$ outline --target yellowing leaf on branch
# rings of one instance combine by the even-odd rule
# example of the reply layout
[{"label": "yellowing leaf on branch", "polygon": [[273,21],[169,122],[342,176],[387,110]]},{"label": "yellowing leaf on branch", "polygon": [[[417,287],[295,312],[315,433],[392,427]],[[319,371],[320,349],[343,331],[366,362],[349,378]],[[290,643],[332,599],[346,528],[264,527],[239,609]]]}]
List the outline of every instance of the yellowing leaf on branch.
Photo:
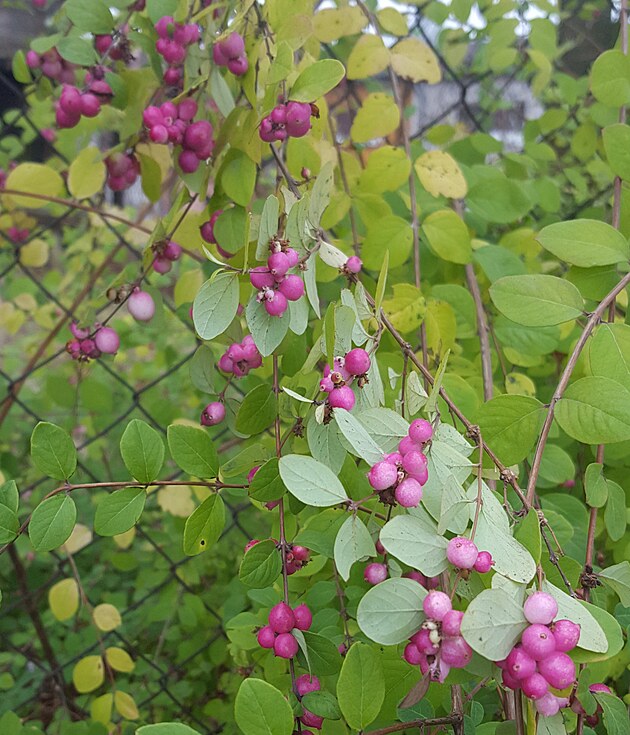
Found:
[{"label": "yellowing leaf on branch", "polygon": [[[64,184],[61,175],[49,166],[35,163],[24,163],[19,165],[8,174],[5,190],[16,190],[22,192],[39,195],[43,197],[58,197],[64,190]],[[29,208],[33,209],[45,207],[49,202],[44,199],[24,196],[8,195],[0,196],[2,203],[12,208]]]},{"label": "yellowing leaf on branch", "polygon": [[76,524],[70,536],[63,546],[63,549],[68,551],[71,553],[76,553],[90,543],[93,537],[92,530],[88,527],[82,524]]},{"label": "yellowing leaf on branch", "polygon": [[83,199],[88,198],[101,190],[103,186],[106,176],[106,167],[102,159],[102,155],[98,148],[92,146],[88,146],[82,150],[71,164],[68,173],[68,189],[73,196],[78,199]]},{"label": "yellowing leaf on branch", "polygon": [[391,51],[391,65],[398,76],[417,83],[424,81],[434,85],[443,78],[437,57],[428,45],[416,38],[408,38],[399,42]]},{"label": "yellowing leaf on branch", "polygon": [[423,187],[433,196],[443,195],[452,198],[463,198],[467,192],[467,183],[457,163],[449,154],[442,151],[433,150],[423,154],[414,162],[414,168]]},{"label": "yellowing leaf on branch", "polygon": [[190,488],[185,486],[175,486],[169,485],[159,489],[157,495],[158,504],[162,510],[174,516],[187,518],[195,509],[195,504],[193,500]]},{"label": "yellowing leaf on branch", "polygon": [[377,12],[377,18],[380,25],[385,33],[395,36],[406,36],[409,31],[405,16],[397,10],[393,8],[384,8]]},{"label": "yellowing leaf on branch", "polygon": [[114,606],[110,604],[102,604],[95,607],[93,611],[93,619],[96,626],[103,631],[108,632],[116,628],[121,625],[122,621],[120,614]]},{"label": "yellowing leaf on branch", "polygon": [[48,262],[49,256],[49,247],[47,242],[39,238],[35,238],[18,249],[20,262],[23,266],[36,268],[43,267]]},{"label": "yellowing leaf on branch", "polygon": [[314,16],[313,23],[315,36],[321,43],[328,43],[337,40],[342,37],[359,33],[367,24],[367,18],[358,6],[354,6],[340,8],[328,8],[320,11]]},{"label": "yellowing leaf on branch", "polygon": [[108,647],[105,652],[105,657],[109,666],[116,671],[127,673],[131,672],[135,667],[135,663],[126,651],[118,647]]},{"label": "yellowing leaf on branch", "polygon": [[90,706],[90,713],[93,720],[106,726],[109,726],[111,719],[113,703],[113,693],[107,693],[93,700]]},{"label": "yellowing leaf on branch", "polygon": [[114,695],[114,705],[117,712],[124,718],[128,720],[133,720],[138,719],[140,715],[135,702],[132,696],[122,691],[116,691]]},{"label": "yellowing leaf on branch", "polygon": [[87,693],[95,690],[104,682],[104,665],[100,656],[94,655],[83,657],[75,666],[72,675],[74,685],[79,693]]},{"label": "yellowing leaf on branch", "polygon": [[393,286],[394,296],[390,299],[384,301],[382,306],[389,319],[396,329],[404,334],[414,331],[421,325],[426,309],[426,302],[420,290],[411,284],[400,283]]},{"label": "yellowing leaf on branch", "polygon": [[55,618],[60,621],[64,621],[73,617],[76,613],[79,607],[79,590],[76,580],[72,578],[68,578],[58,582],[51,587],[48,594],[49,605]]},{"label": "yellowing leaf on branch", "polygon": [[400,116],[399,110],[392,97],[384,93],[371,93],[364,101],[356,115],[351,128],[351,137],[355,143],[364,143],[371,140],[384,137],[395,130],[399,126]]},{"label": "yellowing leaf on branch", "polygon": [[351,52],[347,64],[347,75],[348,79],[359,79],[374,76],[386,69],[390,62],[390,53],[379,36],[368,34],[360,37]]}]

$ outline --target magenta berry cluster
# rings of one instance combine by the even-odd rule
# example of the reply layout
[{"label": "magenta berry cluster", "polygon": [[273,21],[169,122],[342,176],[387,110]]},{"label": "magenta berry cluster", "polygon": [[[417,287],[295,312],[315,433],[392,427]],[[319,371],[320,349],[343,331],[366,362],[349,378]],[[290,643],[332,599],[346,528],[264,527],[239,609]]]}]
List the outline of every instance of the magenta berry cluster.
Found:
[{"label": "magenta berry cluster", "polygon": [[97,52],[102,55],[107,54],[112,61],[125,59],[125,55],[124,44],[121,38],[120,42],[116,43],[113,35],[109,34],[97,35],[94,36],[94,46]]},{"label": "magenta berry cluster", "polygon": [[72,322],[69,328],[74,338],[66,343],[66,350],[74,360],[85,362],[99,357],[103,354],[116,354],[120,345],[120,340],[116,331],[112,328],[96,324],[92,327],[79,327],[76,322]]},{"label": "magenta berry cluster", "polygon": [[284,602],[280,602],[269,611],[268,624],[260,629],[257,634],[258,643],[262,648],[273,649],[275,655],[282,658],[291,659],[297,654],[299,646],[296,638],[292,633],[293,629],[304,631],[309,630],[312,624],[312,613],[306,604],[301,604],[293,609]]},{"label": "magenta berry cluster", "polygon": [[434,590],[427,594],[423,602],[423,608],[426,618],[421,627],[411,638],[403,653],[404,660],[411,665],[419,666],[423,674],[429,674],[432,681],[443,682],[451,668],[464,668],[472,659],[472,650],[461,635],[461,624],[464,613],[453,609],[450,597],[442,591]]},{"label": "magenta berry cluster", "polygon": [[127,302],[128,311],[135,320],[141,322],[147,322],[151,320],[155,312],[155,303],[152,297],[148,292],[142,291],[139,287],[135,287],[129,296]]},{"label": "magenta berry cluster", "polygon": [[557,602],[550,594],[540,591],[532,593],[526,600],[523,609],[525,617],[530,624],[522,633],[520,642],[515,645],[505,659],[496,663],[502,670],[502,680],[504,685],[513,690],[521,690],[525,696],[534,701],[536,709],[542,716],[553,716],[562,708],[568,706],[569,701],[567,697],[559,696],[551,690],[561,691],[573,686],[576,680],[576,668],[572,659],[567,655],[578,643],[580,635],[580,626],[567,619],[554,620],[558,610]]},{"label": "magenta berry cluster", "polygon": [[207,160],[211,155],[214,147],[213,128],[210,122],[206,120],[193,121],[198,111],[197,102],[191,98],[185,98],[178,104],[168,101],[159,106],[150,106],[145,109],[143,115],[143,122],[148,131],[149,140],[157,144],[171,144],[182,147],[178,157],[179,166],[184,173],[195,173],[201,161]]},{"label": "magenta berry cluster", "polygon": [[298,571],[308,564],[310,560],[310,551],[308,548],[294,544],[289,549],[286,554],[286,571],[288,575],[291,575]]},{"label": "magenta berry cluster", "polygon": [[26,63],[30,69],[40,69],[43,75],[52,80],[64,84],[74,85],[76,74],[76,69],[75,65],[68,62],[61,57],[56,48],[52,48],[40,54],[30,49],[26,54]]},{"label": "magenta berry cluster", "polygon": [[24,243],[28,239],[30,232],[28,228],[19,228],[15,226],[11,226],[7,228],[6,234],[14,243],[19,244]]},{"label": "magenta berry cluster", "polygon": [[119,152],[112,154],[105,159],[105,164],[107,171],[107,185],[114,191],[121,191],[126,189],[135,183],[140,173],[140,164],[133,152],[125,153]]},{"label": "magenta berry cluster", "polygon": [[[304,674],[296,679],[295,686],[296,691],[299,697],[303,697],[308,693],[321,690],[321,685],[319,679],[314,675],[308,674]],[[303,707],[303,712],[299,719],[302,725],[313,727],[318,730],[322,728],[324,718],[313,713]],[[307,735],[311,731],[307,731],[301,730],[302,735]]]},{"label": "magenta berry cluster", "polygon": [[299,255],[296,250],[288,246],[288,241],[273,239],[270,244],[270,252],[266,266],[259,266],[250,270],[249,274],[252,285],[258,290],[257,301],[263,304],[265,309],[270,316],[281,317],[287,309],[289,301],[297,301],[304,295],[305,289],[303,280],[299,275],[288,272],[299,264]]},{"label": "magenta berry cluster", "polygon": [[312,106],[308,103],[291,101],[277,104],[269,115],[262,119],[259,129],[260,138],[265,142],[270,143],[277,141],[283,141],[290,137],[300,138],[307,134],[311,127]]},{"label": "magenta berry cluster", "polygon": [[397,503],[404,507],[418,507],[423,495],[422,487],[428,479],[427,459],[423,451],[425,444],[431,440],[433,433],[431,424],[423,419],[416,419],[410,425],[407,436],[399,442],[398,451],[388,454],[383,461],[377,462],[370,470],[368,474],[368,480],[371,486],[379,493],[382,500],[389,504]]},{"label": "magenta berry cluster", "polygon": [[250,370],[262,366],[262,357],[255,344],[251,335],[246,335],[241,342],[232,344],[220,358],[218,364],[219,369],[225,373],[233,375],[238,378],[246,376]]},{"label": "magenta berry cluster", "polygon": [[181,257],[182,249],[179,244],[171,240],[172,241],[162,241],[153,245],[152,249],[154,253],[154,258],[152,266],[157,273],[164,274],[170,271],[172,267],[172,263],[176,261]]},{"label": "magenta berry cluster", "polygon": [[213,60],[219,66],[227,67],[230,72],[236,76],[241,76],[245,75],[249,67],[248,59],[245,53],[245,46],[243,38],[238,32],[232,32],[229,36],[216,42],[213,47]]},{"label": "magenta berry cluster", "polygon": [[183,67],[186,57],[187,47],[199,41],[200,37],[199,27],[195,23],[185,24],[178,23],[170,16],[162,16],[154,26],[157,33],[156,49],[167,64],[167,68],[163,76],[163,80],[168,86],[179,87],[183,80]]},{"label": "magenta berry cluster", "polygon": [[201,425],[206,426],[213,426],[219,424],[225,419],[226,411],[224,404],[221,402],[216,401],[210,403],[203,409],[200,420]]},{"label": "magenta berry cluster", "polygon": [[485,573],[489,572],[494,563],[490,552],[486,551],[479,551],[475,543],[470,539],[466,537],[455,537],[449,541],[446,552],[447,558],[451,564],[461,570],[474,570],[480,573]]},{"label": "magenta berry cluster", "polygon": [[371,365],[370,355],[362,348],[354,348],[343,357],[335,357],[333,361],[333,367],[326,365],[324,369],[323,377],[320,381],[320,391],[327,393],[327,404],[331,409],[340,408],[350,411],[354,407],[356,400],[355,395],[349,384],[355,380],[360,389],[368,382],[367,375]]},{"label": "magenta berry cluster", "polygon": [[94,78],[89,74],[89,82],[86,90],[82,92],[76,86],[69,84],[64,85],[59,99],[56,106],[55,115],[56,122],[59,128],[73,128],[80,122],[82,116],[90,118],[96,117],[100,112],[102,104],[109,102],[112,96],[112,90],[108,83],[102,79]]}]

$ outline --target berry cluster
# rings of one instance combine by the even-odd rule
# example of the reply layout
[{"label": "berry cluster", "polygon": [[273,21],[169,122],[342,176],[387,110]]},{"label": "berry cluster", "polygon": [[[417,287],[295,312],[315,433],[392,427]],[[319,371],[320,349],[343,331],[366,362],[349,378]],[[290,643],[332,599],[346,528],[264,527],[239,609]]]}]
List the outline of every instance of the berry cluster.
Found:
[{"label": "berry cluster", "polygon": [[[310,560],[310,550],[302,546],[294,544],[290,546],[286,554],[286,572],[289,576],[295,573],[307,565]],[[244,552],[246,553],[254,546],[261,541],[257,539],[252,539],[245,545]],[[259,468],[253,468],[248,475],[248,481],[251,482],[250,476],[253,477]],[[273,539],[276,544],[278,543]]]},{"label": "berry cluster", "polygon": [[127,301],[128,310],[131,315],[136,321],[147,322],[151,320],[155,312],[155,304],[151,295],[147,292],[143,291],[137,286],[132,292]]},{"label": "berry cluster", "polygon": [[[364,572],[364,577],[365,581],[372,585],[378,584],[388,578],[389,572],[386,563],[372,562],[365,567]],[[440,582],[439,576],[433,577],[428,577],[416,570],[410,570],[401,576],[411,579],[418,582],[422,586],[427,589],[434,589],[439,586]],[[377,540],[375,546],[378,554],[383,555],[387,553],[380,540]]]},{"label": "berry cluster", "polygon": [[[295,683],[295,687],[298,695],[302,697],[311,692],[318,691],[322,688],[319,680],[315,675],[305,674],[297,678]],[[303,712],[299,719],[303,725],[309,726],[319,730],[322,726],[324,718],[316,715],[303,707]],[[302,735],[313,735],[309,731],[301,730]]]},{"label": "berry cluster", "polygon": [[423,602],[423,608],[426,618],[421,627],[411,638],[404,650],[403,657],[408,664],[420,666],[423,675],[428,673],[432,681],[443,682],[451,668],[464,668],[472,659],[472,650],[461,635],[461,623],[464,613],[453,609],[449,596],[443,592],[435,590],[428,593]]},{"label": "berry cluster", "polygon": [[450,563],[461,570],[474,570],[480,573],[485,573],[489,572],[494,562],[489,551],[479,551],[476,545],[471,539],[464,537],[455,537],[449,541],[446,552],[447,557]]},{"label": "berry cluster", "polygon": [[433,433],[431,424],[423,419],[416,419],[411,424],[408,431],[408,435],[399,442],[398,451],[387,455],[384,460],[376,463],[370,470],[368,474],[368,480],[370,484],[380,495],[381,501],[391,505],[395,502],[404,507],[417,507],[422,499],[422,487],[428,479],[427,459],[423,451],[425,444],[431,440]]},{"label": "berry cluster", "polygon": [[199,41],[200,36],[199,27],[195,24],[182,24],[175,22],[171,16],[162,16],[154,26],[158,36],[156,43],[156,49],[168,65],[163,77],[165,83],[170,86],[179,86],[183,80],[183,66],[186,56],[186,50],[188,46]]},{"label": "berry cluster", "polygon": [[41,55],[30,49],[26,54],[26,62],[29,68],[34,69],[40,69],[43,75],[59,83],[72,85],[75,81],[75,65],[68,62],[61,57],[56,48],[52,48],[41,54]]},{"label": "berry cluster", "polygon": [[505,686],[514,690],[520,689],[527,698],[534,700],[537,711],[544,716],[553,716],[562,708],[568,706],[568,697],[558,696],[549,689],[563,690],[574,685],[576,678],[575,662],[566,654],[577,645],[580,635],[580,626],[567,619],[554,620],[558,610],[557,602],[552,596],[544,592],[536,591],[526,599],[523,609],[525,617],[530,624],[522,633],[520,642],[513,647],[507,658],[496,663],[502,670],[502,681]]},{"label": "berry cluster", "polygon": [[307,134],[311,127],[312,106],[308,103],[290,101],[276,105],[269,115],[262,119],[259,129],[260,138],[265,142],[270,143],[277,141],[283,141],[290,137],[300,138]]},{"label": "berry cluster", "polygon": [[208,404],[202,411],[200,422],[202,426],[213,426],[219,424],[225,419],[226,411],[224,404],[220,402],[216,401]]},{"label": "berry cluster", "polygon": [[192,173],[196,171],[200,162],[209,158],[214,147],[213,130],[211,123],[206,120],[192,122],[199,109],[196,101],[187,97],[178,104],[168,101],[159,106],[150,106],[145,109],[143,115],[143,123],[148,130],[150,140],[157,144],[166,144],[170,143],[183,147],[178,156],[179,166],[184,173]]},{"label": "berry cluster", "polygon": [[243,76],[248,70],[249,66],[248,59],[245,53],[245,45],[242,36],[236,32],[232,32],[229,36],[216,42],[213,47],[213,60],[217,65],[227,67],[230,72],[236,76]]},{"label": "berry cluster", "polygon": [[281,317],[287,309],[289,301],[297,301],[303,296],[305,289],[303,279],[296,274],[288,274],[289,270],[297,266],[299,261],[299,254],[284,241],[273,239],[270,244],[271,253],[267,261],[267,266],[259,266],[250,270],[249,274],[252,285],[259,290],[257,300],[263,303],[265,309],[270,316]]},{"label": "berry cluster", "polygon": [[15,226],[11,226],[7,228],[6,234],[13,242],[18,244],[23,243],[28,239],[30,232],[28,228],[19,228]]},{"label": "berry cluster", "polygon": [[354,348],[343,357],[335,357],[333,361],[333,369],[327,364],[324,369],[323,377],[320,381],[320,390],[328,394],[327,403],[330,408],[340,408],[351,411],[355,404],[355,395],[349,384],[356,378],[360,389],[367,381],[367,373],[371,365],[371,360],[368,353],[363,348]]},{"label": "berry cluster", "polygon": [[172,263],[180,258],[182,253],[182,249],[180,245],[173,241],[161,241],[152,245],[152,249],[155,255],[152,265],[154,270],[158,273],[165,274],[170,271],[172,267]]},{"label": "berry cluster", "polygon": [[108,83],[102,79],[90,78],[87,91],[82,92],[75,86],[68,84],[63,86],[62,93],[56,106],[55,117],[58,128],[73,128],[79,123],[82,116],[90,118],[96,117],[100,112],[102,104],[109,102],[113,93]]},{"label": "berry cluster", "polygon": [[124,59],[126,55],[126,38],[122,37],[116,44],[114,38],[111,34],[105,34],[103,35],[95,35],[94,40],[94,45],[97,52],[102,55],[108,54],[109,58],[115,61]]},{"label": "berry cluster", "polygon": [[127,153],[118,152],[112,154],[105,159],[105,163],[107,170],[107,183],[112,191],[121,191],[126,189],[132,185],[136,180],[140,173],[140,164],[133,152]]},{"label": "berry cluster", "polygon": [[290,606],[281,601],[270,610],[268,618],[268,624],[260,629],[257,634],[258,643],[262,648],[273,649],[276,656],[287,659],[291,659],[298,653],[298,641],[291,632],[294,628],[305,632],[311,628],[313,616],[306,604],[301,604],[292,610]]},{"label": "berry cluster", "polygon": [[83,328],[79,327],[76,322],[72,322],[70,326],[70,330],[74,338],[66,343],[66,349],[73,359],[83,362],[99,357],[103,354],[115,354],[120,346],[120,340],[116,331],[110,327],[104,327],[96,323],[93,329],[87,327]]},{"label": "berry cluster", "polygon": [[241,342],[232,344],[221,357],[218,363],[219,369],[224,372],[233,375],[238,378],[247,375],[250,369],[254,369],[262,366],[262,357],[255,344],[251,335],[246,335]]}]

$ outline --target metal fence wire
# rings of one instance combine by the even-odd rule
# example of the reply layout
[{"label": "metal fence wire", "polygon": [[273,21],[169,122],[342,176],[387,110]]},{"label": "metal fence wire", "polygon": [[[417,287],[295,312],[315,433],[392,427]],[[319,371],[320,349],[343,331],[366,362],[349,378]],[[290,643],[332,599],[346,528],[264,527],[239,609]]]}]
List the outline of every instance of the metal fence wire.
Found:
[{"label": "metal fence wire", "polygon": [[[204,734],[236,732],[231,711],[234,693],[228,673],[244,664],[232,657],[225,622],[249,605],[236,576],[243,545],[270,522],[237,491],[225,495],[230,518],[216,548],[195,558],[184,555],[181,544],[184,520],[199,500],[190,488],[163,488],[152,493],[136,531],[116,540],[91,534],[95,494],[75,492],[80,525],[67,545],[50,554],[35,554],[25,536],[0,557],[0,585],[4,600],[0,609],[0,720],[8,710],[57,734],[60,721],[86,719],[97,694],[78,693],[71,678],[76,663],[109,647],[123,648],[136,663],[132,672],[104,672],[115,681],[115,689],[133,695],[141,723],[180,719]],[[106,303],[105,292],[125,268],[140,269],[143,245],[125,227],[97,213],[105,201],[99,196],[78,206],[61,204],[20,214],[29,236],[17,244],[8,234],[6,213],[0,213],[0,467],[6,478],[20,478],[21,516],[56,485],[30,464],[28,438],[38,421],[52,421],[71,431],[80,456],[76,482],[116,481],[128,476],[116,449],[128,420],[140,417],[165,436],[167,425],[183,413],[196,417],[201,397],[190,385],[188,367],[198,345],[186,303],[176,306],[174,290],[148,277],[162,292],[165,316],[143,336],[123,331],[124,359],[97,359],[85,367],[71,361],[65,350],[69,322],[86,316],[86,304]],[[487,73],[459,75],[440,54],[419,12],[410,32],[418,35],[438,53],[445,81],[435,86],[405,85],[412,139],[419,138],[436,125],[461,123],[469,130],[494,135],[513,151],[522,150],[527,119],[541,113],[521,63],[498,76]],[[0,74],[0,153],[8,160],[64,159],[63,148],[45,139],[31,115],[24,90],[6,71]],[[48,596],[55,584],[69,577],[78,581],[85,598],[79,614],[61,623],[51,612]],[[573,217],[593,206],[605,206],[611,190],[593,181],[580,193],[567,178],[562,217]],[[342,140],[350,125],[351,98],[360,99],[364,91],[360,82],[350,82],[331,103]],[[580,19],[586,3],[570,4],[564,30],[572,34],[574,46],[597,45]],[[110,631],[99,631],[91,620],[90,609],[105,602],[116,606],[122,622]],[[572,112],[564,124],[539,139],[550,143],[555,136],[570,136],[577,123]],[[228,451],[237,444],[226,434],[214,436]],[[599,2],[603,13],[614,19],[615,8]],[[584,53],[565,63],[584,64]],[[114,710],[113,721],[125,719]],[[177,479],[175,467],[168,479]]]}]

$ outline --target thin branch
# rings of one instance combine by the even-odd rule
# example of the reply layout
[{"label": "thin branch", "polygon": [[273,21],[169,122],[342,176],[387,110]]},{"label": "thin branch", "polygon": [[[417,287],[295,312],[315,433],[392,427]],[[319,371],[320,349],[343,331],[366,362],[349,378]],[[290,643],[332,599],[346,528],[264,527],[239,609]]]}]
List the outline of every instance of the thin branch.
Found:
[{"label": "thin branch", "polygon": [[489,401],[493,396],[493,379],[492,360],[489,339],[489,326],[487,316],[483,304],[477,278],[472,264],[465,265],[465,274],[469,289],[475,304],[478,338],[479,336],[481,359],[484,400]]},{"label": "thin branch", "polygon": [[401,732],[407,729],[417,728],[424,729],[428,727],[447,725],[455,725],[462,722],[462,717],[458,713],[443,717],[412,720],[404,723],[398,723],[394,725],[365,733],[365,735],[388,735],[391,733]]}]

